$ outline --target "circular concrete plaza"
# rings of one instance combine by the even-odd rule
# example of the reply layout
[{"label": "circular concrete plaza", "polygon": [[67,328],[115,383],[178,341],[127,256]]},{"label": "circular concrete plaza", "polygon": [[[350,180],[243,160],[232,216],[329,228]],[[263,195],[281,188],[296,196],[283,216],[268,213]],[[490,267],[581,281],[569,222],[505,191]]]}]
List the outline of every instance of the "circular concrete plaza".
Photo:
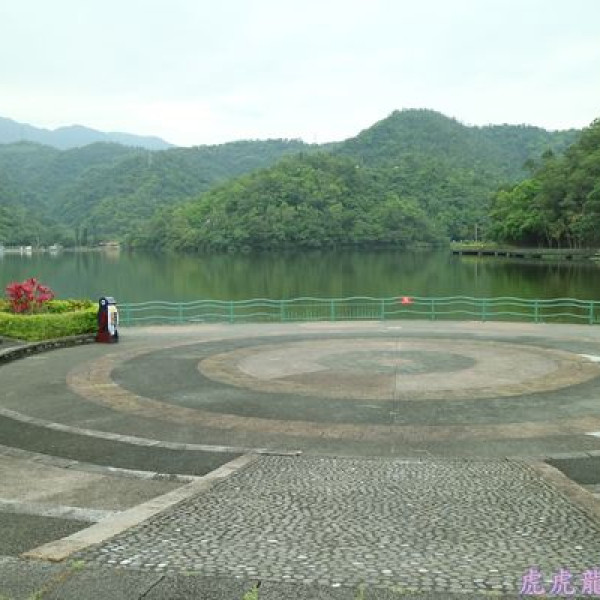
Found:
[{"label": "circular concrete plaza", "polygon": [[[600,395],[600,330],[594,327],[562,325],[455,322],[360,322],[348,323],[264,324],[123,328],[120,344],[84,346],[52,351],[2,366],[1,418],[70,434],[130,441],[152,440],[171,448],[189,444],[325,454],[408,456],[539,456],[600,449]],[[27,436],[20,435],[19,447],[27,446]]]}]

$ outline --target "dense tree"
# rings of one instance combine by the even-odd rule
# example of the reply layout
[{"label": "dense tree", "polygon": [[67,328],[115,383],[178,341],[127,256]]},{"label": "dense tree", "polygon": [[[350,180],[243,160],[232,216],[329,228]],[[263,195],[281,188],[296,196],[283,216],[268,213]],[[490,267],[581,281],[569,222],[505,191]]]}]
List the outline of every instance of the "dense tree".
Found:
[{"label": "dense tree", "polygon": [[394,111],[390,116],[333,149],[334,153],[352,157],[359,164],[382,170],[387,188],[416,198],[431,218],[435,219],[449,237],[456,240],[472,238],[476,226],[486,229],[491,200],[496,190],[507,183],[515,183],[526,175],[526,162],[533,163],[545,152],[562,153],[577,137],[577,131],[549,132],[536,127],[507,125],[480,127],[468,127],[435,111],[427,110]]},{"label": "dense tree", "polygon": [[372,244],[408,245],[417,242],[433,242],[441,240],[441,233],[416,200],[392,191],[382,192],[381,173],[377,170],[358,167],[353,160],[324,154],[302,155],[281,160],[276,166],[233,180],[201,196],[199,200],[158,215],[138,238],[175,250],[209,250],[292,247],[297,248],[316,248],[326,246]]},{"label": "dense tree", "polygon": [[599,245],[600,239],[600,120],[596,120],[591,126],[583,130],[578,140],[561,155],[545,152],[532,177],[506,190],[502,190],[495,196],[491,213],[491,234],[499,240],[528,244],[538,244],[574,247]]},{"label": "dense tree", "polygon": [[[293,140],[269,140],[236,142],[215,146],[206,146],[194,148],[175,148],[159,152],[154,152],[112,144],[98,143],[81,148],[64,151],[28,142],[0,146],[0,207],[18,206],[33,210],[37,216],[71,230],[73,241],[82,227],[88,227],[90,243],[109,238],[120,238],[137,229],[141,222],[149,218],[159,209],[189,200],[218,183],[238,175],[272,164],[282,156],[311,148],[302,142]],[[5,235],[0,242],[9,243]]]},{"label": "dense tree", "polygon": [[[348,141],[318,147],[291,140],[246,141],[220,145],[172,149],[156,152],[104,143],[63,151],[31,143],[0,145],[0,243],[89,243],[116,238],[144,246],[188,249],[299,246],[305,247],[370,243],[403,244],[425,239],[466,239],[483,230],[513,241],[571,243],[592,235],[590,213],[598,203],[598,188],[586,189],[587,181],[579,181],[586,194],[564,191],[562,152],[576,137],[575,131],[549,132],[534,127],[512,126],[469,127],[431,110],[410,110],[394,113]],[[535,209],[523,200],[531,188],[521,187],[513,199],[511,185],[527,176],[525,162],[534,173],[546,169],[535,195]],[[504,191],[495,198],[493,223],[488,223],[491,200],[498,187]],[[522,217],[511,215],[507,223],[501,225],[502,215],[519,208]],[[543,223],[541,229],[535,224],[538,217]]]}]

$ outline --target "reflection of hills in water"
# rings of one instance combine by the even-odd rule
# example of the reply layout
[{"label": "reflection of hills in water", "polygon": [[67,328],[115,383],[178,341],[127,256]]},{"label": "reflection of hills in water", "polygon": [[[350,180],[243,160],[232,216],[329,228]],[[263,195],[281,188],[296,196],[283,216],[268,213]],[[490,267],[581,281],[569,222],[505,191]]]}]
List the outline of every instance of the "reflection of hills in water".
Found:
[{"label": "reflection of hills in water", "polygon": [[5,247],[0,245],[0,254],[13,254],[30,256],[35,252],[45,252],[48,250],[44,248],[40,249],[35,249],[31,246],[7,246]]},{"label": "reflection of hills in water", "polygon": [[597,276],[598,268],[594,263],[533,263],[488,259],[464,259],[454,256],[448,251],[427,252],[361,251],[314,251],[297,253],[193,256],[122,251],[118,252],[62,252],[54,256],[34,253],[25,260],[20,255],[4,254],[0,274],[0,288],[4,288],[10,281],[21,280],[34,275],[52,287],[60,297],[98,297],[112,294],[120,303],[151,300],[190,301],[201,299],[239,300],[253,298],[287,299],[304,296],[327,298],[362,296],[394,298],[405,296],[441,297],[463,295],[481,297],[510,296],[528,298],[570,297],[584,299],[600,298],[600,280]]},{"label": "reflection of hills in water", "polygon": [[119,242],[102,243],[97,246],[91,247],[73,247],[65,248],[59,244],[54,244],[46,247],[22,246],[4,246],[0,245],[0,253],[32,256],[34,254],[43,254],[47,253],[54,256],[62,252],[75,253],[79,253],[96,252],[101,251],[107,254],[117,254],[121,251],[121,246]]}]

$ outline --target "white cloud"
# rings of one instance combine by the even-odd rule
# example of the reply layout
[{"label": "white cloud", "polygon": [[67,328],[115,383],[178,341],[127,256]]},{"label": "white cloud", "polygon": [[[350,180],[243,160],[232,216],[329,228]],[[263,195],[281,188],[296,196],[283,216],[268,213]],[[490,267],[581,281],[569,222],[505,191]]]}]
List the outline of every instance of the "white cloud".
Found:
[{"label": "white cloud", "polygon": [[21,0],[0,6],[3,31],[0,40],[0,115],[43,126],[78,123],[101,129],[160,135],[179,144],[213,143],[248,137],[302,137],[308,141],[326,141],[350,136],[399,107],[431,107],[471,123],[526,122],[553,128],[585,125],[600,114],[600,43],[596,28],[600,18],[600,4],[593,0],[553,0],[551,6],[544,0],[353,0],[221,0],[106,0],[96,3],[73,0]]}]

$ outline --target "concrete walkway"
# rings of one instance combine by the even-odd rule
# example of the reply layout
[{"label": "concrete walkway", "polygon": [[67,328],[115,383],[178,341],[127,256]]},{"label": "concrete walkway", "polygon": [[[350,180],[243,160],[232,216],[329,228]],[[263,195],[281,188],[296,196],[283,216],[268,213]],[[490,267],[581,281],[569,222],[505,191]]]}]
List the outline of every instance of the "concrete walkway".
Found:
[{"label": "concrete walkway", "polygon": [[[115,434],[111,441],[131,444],[131,436],[169,443],[268,449],[342,455],[453,456],[539,456],[600,450],[600,438],[588,434],[600,431],[600,414],[597,407],[600,346],[599,330],[595,327],[472,323],[415,323],[387,324],[370,322],[273,325],[215,325],[124,330],[119,346],[92,345],[50,352],[3,366],[4,392],[0,398],[0,416],[8,420],[1,437],[7,444],[44,453],[44,446],[66,450],[76,438],[58,438],[58,432],[107,440],[95,432]],[[18,423],[32,425],[37,435],[28,435]],[[10,430],[18,426],[22,429],[9,440]],[[142,468],[132,455],[131,468]],[[43,441],[37,433],[46,428]]]},{"label": "concrete walkway", "polygon": [[547,587],[558,568],[570,569],[575,587],[600,556],[597,501],[600,467],[600,330],[592,327],[478,323],[368,322],[267,325],[213,325],[124,329],[120,345],[90,345],[38,354],[0,367],[0,556],[0,597],[27,598],[38,592],[42,598],[242,598],[260,580],[259,598],[489,597],[489,592],[514,597],[528,568],[540,567]]}]

